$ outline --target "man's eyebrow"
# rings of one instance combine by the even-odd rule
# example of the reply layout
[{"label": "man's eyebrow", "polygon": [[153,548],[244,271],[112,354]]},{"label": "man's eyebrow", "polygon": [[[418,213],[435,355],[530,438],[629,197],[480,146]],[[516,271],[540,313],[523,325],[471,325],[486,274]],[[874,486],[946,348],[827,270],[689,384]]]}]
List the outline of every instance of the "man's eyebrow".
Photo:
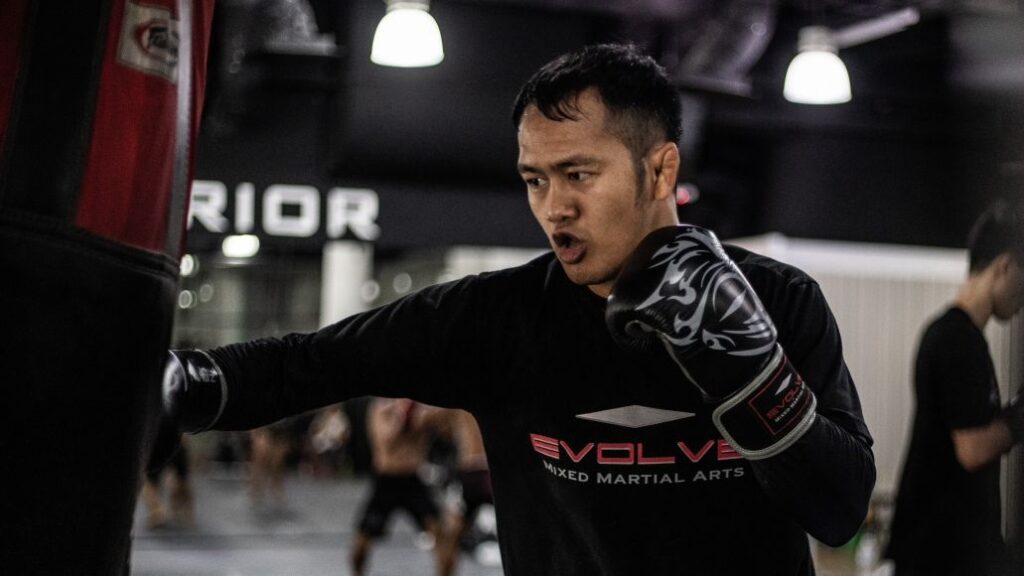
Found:
[{"label": "man's eyebrow", "polygon": [[[598,158],[586,155],[572,155],[554,164],[554,168],[558,170],[562,170],[579,166],[599,164]],[[534,166],[522,163],[517,164],[517,170],[521,173],[531,172],[538,173],[542,172],[542,170]]]},{"label": "man's eyebrow", "polygon": [[560,170],[579,166],[599,164],[599,160],[595,157],[581,154],[582,155],[573,155],[555,164],[555,167]]}]

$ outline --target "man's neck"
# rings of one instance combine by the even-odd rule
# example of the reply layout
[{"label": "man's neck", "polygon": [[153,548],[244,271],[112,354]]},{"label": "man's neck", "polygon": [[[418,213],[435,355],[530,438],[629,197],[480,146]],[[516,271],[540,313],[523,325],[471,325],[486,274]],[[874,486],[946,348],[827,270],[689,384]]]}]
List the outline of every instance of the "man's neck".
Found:
[{"label": "man's neck", "polygon": [[970,275],[967,280],[961,287],[955,300],[955,304],[966,312],[973,322],[980,330],[984,330],[993,313],[993,304],[991,298],[991,279],[989,274],[983,272]]}]

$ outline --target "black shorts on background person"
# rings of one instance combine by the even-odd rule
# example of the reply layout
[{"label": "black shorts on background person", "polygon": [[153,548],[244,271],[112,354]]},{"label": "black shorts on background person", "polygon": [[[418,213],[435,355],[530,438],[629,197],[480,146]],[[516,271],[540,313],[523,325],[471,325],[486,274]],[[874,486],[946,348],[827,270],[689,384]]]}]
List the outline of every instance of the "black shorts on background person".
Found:
[{"label": "black shorts on background person", "polygon": [[406,511],[422,532],[428,532],[431,528],[430,524],[438,522],[441,517],[440,510],[429,488],[417,474],[399,475],[376,474],[373,479],[371,495],[360,514],[356,529],[376,539],[387,535],[388,525],[395,511]]},{"label": "black shorts on background person", "polygon": [[914,372],[915,413],[910,441],[897,496],[888,554],[896,564],[896,576],[1008,576],[1011,572],[1001,533],[1000,456],[1020,441],[1023,428],[1018,398],[1002,408],[996,373],[983,330],[993,316],[1002,322],[1012,317],[1024,303],[1024,220],[1007,205],[997,205],[981,216],[973,228],[969,241],[970,272],[954,303],[928,325],[920,341]]}]

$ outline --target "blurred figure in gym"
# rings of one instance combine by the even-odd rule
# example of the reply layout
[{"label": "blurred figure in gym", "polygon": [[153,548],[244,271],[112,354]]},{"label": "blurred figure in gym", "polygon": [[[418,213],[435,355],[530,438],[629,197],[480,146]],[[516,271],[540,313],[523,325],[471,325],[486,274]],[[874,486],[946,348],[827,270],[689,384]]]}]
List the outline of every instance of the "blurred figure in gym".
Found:
[{"label": "blurred figure in gym", "polygon": [[[160,529],[171,523],[179,527],[190,527],[194,522],[194,502],[189,460],[188,442],[181,442],[180,446],[172,446],[173,454],[168,462],[165,450],[168,442],[174,442],[173,438],[167,438],[167,434],[176,434],[175,430],[164,427],[159,430],[146,470],[142,490],[142,498],[146,511],[146,524],[148,529]],[[164,493],[165,486],[167,490],[166,500]],[[168,514],[168,503],[170,510]]]},{"label": "blurred figure in gym", "polygon": [[347,455],[346,451],[349,445],[351,433],[351,424],[343,409],[341,403],[329,406],[318,412],[312,420],[306,442],[307,461],[310,472],[316,477],[333,477],[338,475],[346,464]]},{"label": "blurred figure in gym", "polygon": [[418,475],[420,468],[425,464],[430,442],[437,428],[443,425],[443,411],[406,399],[391,399],[379,398],[369,404],[367,418],[367,430],[372,454],[373,478],[368,500],[363,505],[350,553],[352,573],[356,576],[364,576],[370,553],[374,542],[385,535],[393,512],[400,509],[409,513],[420,529],[432,537],[439,574],[446,574],[440,560],[440,554],[443,531],[440,509],[430,489]]},{"label": "blurred figure in gym", "polygon": [[440,557],[444,574],[453,574],[457,564],[463,539],[473,526],[478,513],[483,505],[493,504],[490,477],[482,437],[477,422],[471,414],[463,410],[447,410],[450,432],[456,451],[456,474],[461,490],[461,500],[450,513],[445,537],[440,544]]},{"label": "blurred figure in gym", "polygon": [[271,425],[252,430],[249,434],[250,453],[249,470],[249,493],[253,505],[258,508],[269,505],[273,508],[282,509],[286,504],[284,484],[286,461],[292,447],[290,424],[288,419]]},{"label": "blurred figure in gym", "polygon": [[952,304],[927,326],[919,343],[914,380],[916,407],[910,443],[899,486],[888,553],[896,564],[896,576],[988,576],[1010,574],[1008,554],[1001,536],[1000,457],[1024,438],[1024,406],[1020,392],[1002,406],[995,371],[984,332],[991,319],[1006,322],[1024,306],[1024,221],[1020,209],[999,202],[978,218],[968,238],[969,272]]}]

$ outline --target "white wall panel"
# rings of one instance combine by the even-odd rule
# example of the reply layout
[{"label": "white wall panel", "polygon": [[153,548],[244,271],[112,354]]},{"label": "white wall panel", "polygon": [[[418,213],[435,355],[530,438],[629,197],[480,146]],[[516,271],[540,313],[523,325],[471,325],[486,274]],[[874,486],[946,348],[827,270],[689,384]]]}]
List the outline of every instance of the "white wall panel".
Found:
[{"label": "white wall panel", "polygon": [[[875,440],[874,449],[878,474],[876,494],[892,494],[898,482],[913,414],[912,373],[918,339],[926,323],[949,305],[966,273],[966,251],[960,250],[789,239],[776,235],[729,241],[805,270],[819,282],[839,325],[843,340],[845,358],[858,388],[866,420]],[[1008,327],[991,322],[987,332],[1004,399],[1010,379],[1011,338]]]}]

